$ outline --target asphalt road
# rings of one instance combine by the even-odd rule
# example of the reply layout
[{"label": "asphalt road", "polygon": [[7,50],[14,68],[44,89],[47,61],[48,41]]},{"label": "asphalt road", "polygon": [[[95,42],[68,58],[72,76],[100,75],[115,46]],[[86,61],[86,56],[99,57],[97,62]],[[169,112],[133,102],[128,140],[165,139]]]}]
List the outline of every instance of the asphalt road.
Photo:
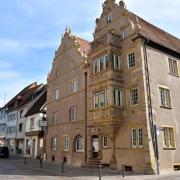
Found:
[{"label": "asphalt road", "polygon": [[[80,168],[72,168],[66,167],[65,172],[66,173],[62,174],[58,171],[55,170],[49,165],[45,167],[45,164],[42,170],[39,166],[38,161],[28,161],[26,166],[24,166],[23,161],[23,159],[14,158],[10,158],[8,159],[0,159],[0,180],[99,180],[98,175],[98,171],[96,170]],[[163,174],[159,176],[144,176],[146,175],[127,176],[124,178],[119,174],[116,172],[114,172],[106,170],[101,170],[103,171],[103,175],[102,180],[118,180],[122,179],[129,180],[180,180],[180,172],[169,173]]]}]

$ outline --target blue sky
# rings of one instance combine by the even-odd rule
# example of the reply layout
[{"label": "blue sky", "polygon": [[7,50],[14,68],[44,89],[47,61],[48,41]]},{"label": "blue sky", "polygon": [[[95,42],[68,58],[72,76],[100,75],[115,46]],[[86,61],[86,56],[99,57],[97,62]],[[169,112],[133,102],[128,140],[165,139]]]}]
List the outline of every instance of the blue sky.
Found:
[{"label": "blue sky", "polygon": [[[45,83],[47,75],[51,68],[51,62],[55,51],[58,47],[63,33],[66,26],[71,27],[73,33],[86,39],[92,40],[92,35],[95,25],[95,19],[100,16],[103,0],[78,0],[74,1],[70,0],[1,0],[0,13],[0,106],[4,105],[4,98],[6,94],[6,101],[7,101],[19,92],[23,88],[27,85],[35,81],[41,82]],[[139,1],[133,0],[125,0],[128,9],[134,12],[150,22],[160,27],[174,35],[180,38],[180,12],[179,14],[180,0],[175,0],[171,1],[167,0],[143,0]]]}]

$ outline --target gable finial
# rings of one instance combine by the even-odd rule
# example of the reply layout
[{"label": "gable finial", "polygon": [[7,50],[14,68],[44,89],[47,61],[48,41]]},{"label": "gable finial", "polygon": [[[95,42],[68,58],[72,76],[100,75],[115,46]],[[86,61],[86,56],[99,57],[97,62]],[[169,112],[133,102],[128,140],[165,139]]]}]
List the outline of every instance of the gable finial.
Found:
[{"label": "gable finial", "polygon": [[122,9],[126,10],[126,5],[124,1],[125,0],[120,0],[119,4]]}]

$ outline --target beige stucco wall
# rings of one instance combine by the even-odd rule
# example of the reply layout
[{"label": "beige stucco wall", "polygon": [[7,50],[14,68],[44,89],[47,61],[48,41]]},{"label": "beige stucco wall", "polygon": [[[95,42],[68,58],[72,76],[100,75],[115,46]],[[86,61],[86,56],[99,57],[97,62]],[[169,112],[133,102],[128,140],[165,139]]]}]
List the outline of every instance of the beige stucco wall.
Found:
[{"label": "beige stucco wall", "polygon": [[[162,147],[164,147],[163,140],[163,132],[159,132],[158,139],[159,146],[160,160],[160,165],[161,169],[173,169],[173,164],[175,163],[179,163],[180,165],[180,155],[179,157],[180,149],[180,133],[179,135],[180,123],[179,121],[180,117],[180,110],[179,112],[180,102],[178,96],[178,95],[180,88],[180,80],[179,78],[169,74],[170,73],[169,68],[169,63],[168,58],[170,58],[174,59],[178,61],[178,66],[179,68],[180,64],[179,60],[169,55],[149,47],[147,47],[147,52],[149,68],[151,88],[152,105],[155,123],[159,127],[170,126],[174,127],[176,144],[176,149],[174,150],[166,150]],[[160,103],[159,86],[164,86],[170,88],[171,97],[172,109],[168,109],[160,107]]]}]

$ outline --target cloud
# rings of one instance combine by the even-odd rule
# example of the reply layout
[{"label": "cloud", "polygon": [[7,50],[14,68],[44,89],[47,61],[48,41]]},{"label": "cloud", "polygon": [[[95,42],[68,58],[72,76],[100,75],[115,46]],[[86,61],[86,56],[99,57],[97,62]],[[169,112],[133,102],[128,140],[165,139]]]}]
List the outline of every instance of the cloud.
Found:
[{"label": "cloud", "polygon": [[12,80],[18,76],[18,73],[15,71],[7,70],[9,71],[1,71],[0,69],[0,80],[3,80],[12,79]]}]

